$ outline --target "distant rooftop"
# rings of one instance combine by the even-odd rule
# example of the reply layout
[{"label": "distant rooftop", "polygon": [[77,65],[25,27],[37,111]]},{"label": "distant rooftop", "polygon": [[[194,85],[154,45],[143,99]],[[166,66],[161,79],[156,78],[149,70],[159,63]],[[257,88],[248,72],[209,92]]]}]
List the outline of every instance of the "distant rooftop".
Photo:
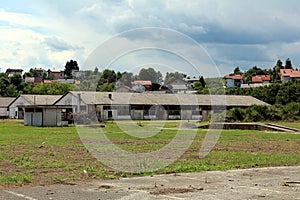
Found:
[{"label": "distant rooftop", "polygon": [[299,70],[287,69],[280,69],[280,72],[281,76],[295,78],[300,78],[300,72]]},{"label": "distant rooftop", "polygon": [[270,81],[271,79],[270,75],[259,75],[257,76],[253,76],[252,79],[252,83],[263,83],[265,81]]},{"label": "distant rooftop", "polygon": [[241,80],[245,77],[244,76],[239,74],[234,75],[232,74],[228,74],[230,75],[226,75],[226,79],[232,79],[237,80]]}]

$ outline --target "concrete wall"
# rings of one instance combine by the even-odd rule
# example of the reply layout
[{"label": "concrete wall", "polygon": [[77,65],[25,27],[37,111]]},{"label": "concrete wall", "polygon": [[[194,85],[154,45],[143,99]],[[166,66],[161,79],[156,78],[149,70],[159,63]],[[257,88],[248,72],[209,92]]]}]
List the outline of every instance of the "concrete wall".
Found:
[{"label": "concrete wall", "polygon": [[229,88],[233,88],[234,86],[234,80],[232,79],[226,79],[226,87]]},{"label": "concrete wall", "polygon": [[9,114],[9,112],[8,112],[6,107],[3,108],[2,106],[0,109],[0,117],[3,118],[8,118]]},{"label": "concrete wall", "polygon": [[19,115],[18,107],[16,106],[21,105],[30,105],[30,102],[29,102],[25,99],[21,97],[19,97],[10,105],[9,110],[9,118],[14,118],[21,119],[24,117],[20,116]]},{"label": "concrete wall", "polygon": [[55,108],[43,108],[42,112],[25,112],[24,119],[24,125],[33,126],[46,126],[44,127],[51,126],[67,126],[68,124],[66,120],[66,122],[61,120],[61,109]]},{"label": "concrete wall", "polygon": [[184,120],[191,120],[192,118],[192,110],[182,110],[181,113],[181,119]]},{"label": "concrete wall", "polygon": [[142,110],[131,110],[131,116],[133,120],[143,120],[144,118],[144,111]]},{"label": "concrete wall", "polygon": [[[78,98],[78,97],[73,95],[69,93],[62,98],[56,103],[55,104],[55,105],[59,105],[74,106],[73,110],[73,112],[77,112]],[[89,108],[88,107],[83,101],[79,102],[81,103],[81,107],[82,107],[84,108],[80,110],[83,111],[87,112]],[[74,109],[75,107],[76,109],[75,111]]]},{"label": "concrete wall", "polygon": [[[104,110],[103,113],[103,119],[106,120],[117,120],[118,119],[118,115],[117,110]],[[111,113],[111,116],[109,116],[109,113]]]},{"label": "concrete wall", "polygon": [[26,112],[24,116],[24,125],[33,126],[42,126],[42,121],[43,119],[42,114],[43,116],[42,112]]},{"label": "concrete wall", "polygon": [[61,126],[61,109],[50,109],[47,108],[43,109],[43,126]]}]

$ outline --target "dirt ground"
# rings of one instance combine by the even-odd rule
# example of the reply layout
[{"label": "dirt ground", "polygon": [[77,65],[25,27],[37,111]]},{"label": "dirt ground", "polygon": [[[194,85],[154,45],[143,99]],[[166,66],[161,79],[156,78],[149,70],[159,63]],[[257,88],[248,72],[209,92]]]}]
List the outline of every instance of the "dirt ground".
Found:
[{"label": "dirt ground", "polygon": [[120,199],[124,200],[128,199],[203,199],[207,200],[224,199],[280,199],[291,200],[300,199],[300,166],[296,167],[278,167],[221,171],[217,171],[194,173],[186,173],[150,176],[146,177],[126,178],[115,180],[105,180],[89,182],[71,182],[46,186],[23,187],[12,189],[6,189],[0,190],[0,199],[12,200],[25,199],[33,200],[66,199],[102,199]]}]

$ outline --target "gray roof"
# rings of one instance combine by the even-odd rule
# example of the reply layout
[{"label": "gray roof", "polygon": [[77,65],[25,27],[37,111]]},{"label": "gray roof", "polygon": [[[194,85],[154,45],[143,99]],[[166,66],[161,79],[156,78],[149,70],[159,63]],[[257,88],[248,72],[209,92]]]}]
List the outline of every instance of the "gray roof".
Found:
[{"label": "gray roof", "polygon": [[[255,98],[251,96],[229,95],[209,95],[187,94],[171,94],[149,93],[127,93],[105,92],[69,92],[76,97],[80,94],[83,102],[87,104],[112,105],[129,105],[127,104],[136,105],[192,105],[209,106],[213,105],[230,106],[240,106],[263,105],[270,105],[266,103]],[[111,94],[111,99],[109,98],[109,94]]]},{"label": "gray roof", "polygon": [[188,90],[189,89],[186,85],[174,84],[170,86],[172,86],[172,88],[170,89],[175,90]]},{"label": "gray roof", "polygon": [[15,99],[14,97],[1,97],[0,100],[0,107],[8,107],[12,101],[16,100]]},{"label": "gray roof", "polygon": [[33,105],[52,105],[63,95],[20,95],[20,97],[22,97]]}]

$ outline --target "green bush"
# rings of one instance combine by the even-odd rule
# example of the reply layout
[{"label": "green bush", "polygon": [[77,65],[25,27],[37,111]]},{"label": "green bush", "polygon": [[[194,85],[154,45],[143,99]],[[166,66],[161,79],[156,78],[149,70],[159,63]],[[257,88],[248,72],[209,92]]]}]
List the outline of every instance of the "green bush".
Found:
[{"label": "green bush", "polygon": [[234,108],[228,111],[227,112],[226,117],[226,121],[230,122],[234,122],[238,121],[243,122],[269,121],[288,120],[288,121],[299,120],[300,118],[300,103],[294,102],[292,102],[285,105],[275,104],[277,105],[269,106],[262,106],[254,105],[247,108],[246,109],[242,108]]}]

